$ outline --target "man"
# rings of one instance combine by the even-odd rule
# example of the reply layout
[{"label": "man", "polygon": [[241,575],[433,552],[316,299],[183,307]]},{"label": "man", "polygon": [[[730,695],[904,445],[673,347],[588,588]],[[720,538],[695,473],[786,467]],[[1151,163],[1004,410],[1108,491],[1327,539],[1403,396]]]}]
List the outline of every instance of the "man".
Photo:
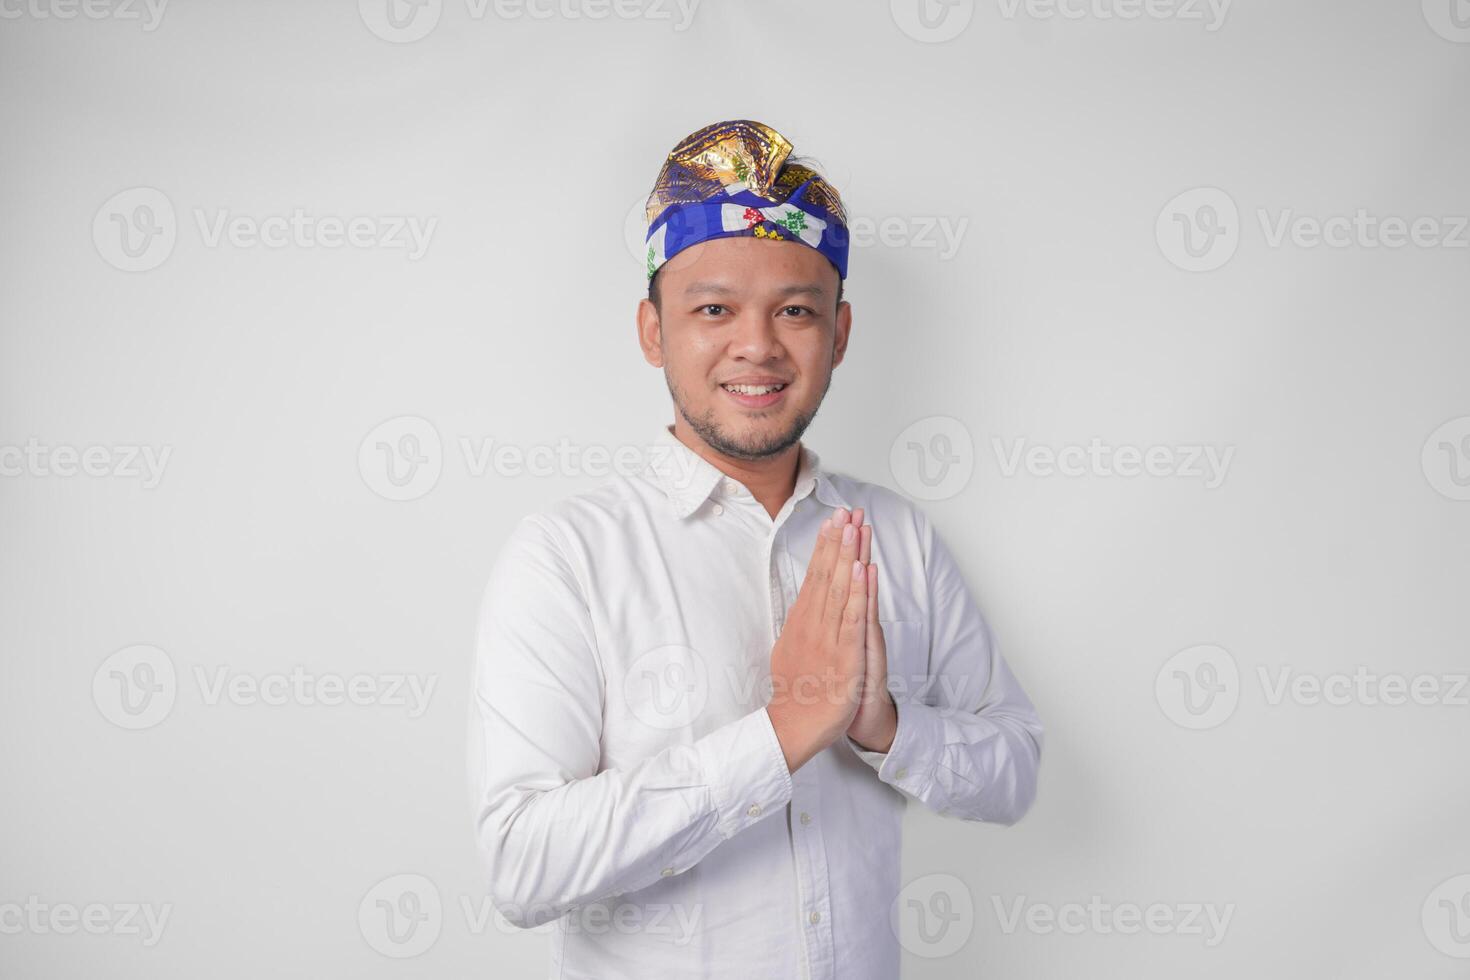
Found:
[{"label": "man", "polygon": [[1011,824],[1033,801],[1043,732],[1035,711],[999,653],[954,560],[924,514],[892,491],[826,470],[800,441],[848,347],[852,309],[840,296],[847,263],[846,218],[837,192],[814,170],[790,161],[791,144],[762,123],[733,120],[691,134],[670,154],[649,201],[648,298],[638,305],[637,327],[644,358],[663,372],[676,409],[644,471],[559,502],[517,524],[494,566],[481,608],[470,763],[478,841],[497,910],[519,927],[554,922],[551,976],[562,978],[820,978],[895,980],[901,959],[889,909],[900,890],[900,820],[908,798],[953,818]]}]

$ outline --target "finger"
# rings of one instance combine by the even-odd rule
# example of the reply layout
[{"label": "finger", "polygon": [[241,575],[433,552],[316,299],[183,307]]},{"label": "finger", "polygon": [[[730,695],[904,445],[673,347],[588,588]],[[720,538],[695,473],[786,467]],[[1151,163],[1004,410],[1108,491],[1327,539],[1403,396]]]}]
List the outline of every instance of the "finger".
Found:
[{"label": "finger", "polygon": [[850,572],[857,559],[857,528],[848,522],[842,527],[841,542],[833,575],[827,594],[822,620],[829,628],[826,635],[833,636],[837,634],[852,587],[851,576],[842,572]]},{"label": "finger", "polygon": [[831,513],[820,527],[817,534],[803,583],[799,591],[795,606],[803,608],[814,605],[819,616],[825,600],[840,543],[840,527],[834,523],[841,510]]},{"label": "finger", "polygon": [[870,625],[878,627],[878,565],[869,563],[867,567],[867,612]]},{"label": "finger", "polygon": [[861,659],[864,650],[867,619],[867,600],[868,592],[866,568],[861,562],[853,558],[848,566],[850,570],[847,576],[845,601],[839,624],[838,641],[840,650],[856,651]]},{"label": "finger", "polygon": [[866,567],[867,625],[864,639],[865,649],[865,695],[871,694],[874,700],[883,698],[887,692],[888,676],[885,638],[878,617],[878,566],[869,563]]},{"label": "finger", "polygon": [[859,558],[865,565],[870,562],[872,534],[873,530],[872,525],[860,525],[861,535],[859,553]]}]

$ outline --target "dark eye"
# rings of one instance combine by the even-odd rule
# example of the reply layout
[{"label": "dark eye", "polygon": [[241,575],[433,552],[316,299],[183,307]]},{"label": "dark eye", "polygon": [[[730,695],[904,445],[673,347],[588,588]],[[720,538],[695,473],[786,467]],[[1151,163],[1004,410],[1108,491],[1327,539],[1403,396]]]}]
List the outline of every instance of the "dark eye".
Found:
[{"label": "dark eye", "polygon": [[808,308],[803,306],[794,305],[783,308],[782,312],[791,316],[802,316],[811,315],[812,311]]},{"label": "dark eye", "polygon": [[707,304],[700,307],[700,311],[710,315],[717,316],[726,309],[720,304]]}]

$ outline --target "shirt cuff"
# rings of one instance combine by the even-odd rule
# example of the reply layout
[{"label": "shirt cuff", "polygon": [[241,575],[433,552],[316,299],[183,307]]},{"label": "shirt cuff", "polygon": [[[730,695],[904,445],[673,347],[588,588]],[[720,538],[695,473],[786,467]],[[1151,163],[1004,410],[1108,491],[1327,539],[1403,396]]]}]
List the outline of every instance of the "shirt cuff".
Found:
[{"label": "shirt cuff", "polygon": [[887,753],[879,752],[866,749],[850,737],[845,735],[850,749],[876,771],[880,770]]},{"label": "shirt cuff", "polygon": [[717,815],[720,834],[727,840],[789,802],[793,789],[784,754],[767,711],[762,708],[703,737],[696,744]]},{"label": "shirt cuff", "polygon": [[863,749],[848,736],[848,742],[856,754],[877,771],[880,780],[916,797],[922,796],[924,789],[932,782],[933,768],[943,750],[943,722],[934,708],[921,702],[895,699],[897,725],[893,741],[886,754]]}]

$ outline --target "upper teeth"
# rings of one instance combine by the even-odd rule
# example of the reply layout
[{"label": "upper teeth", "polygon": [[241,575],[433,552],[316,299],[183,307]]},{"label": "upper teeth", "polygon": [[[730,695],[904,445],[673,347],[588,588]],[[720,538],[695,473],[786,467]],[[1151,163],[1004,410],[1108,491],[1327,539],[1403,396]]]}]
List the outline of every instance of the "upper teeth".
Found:
[{"label": "upper teeth", "polygon": [[727,384],[723,387],[733,392],[749,395],[761,395],[784,388],[785,384],[757,385],[733,384]]}]

